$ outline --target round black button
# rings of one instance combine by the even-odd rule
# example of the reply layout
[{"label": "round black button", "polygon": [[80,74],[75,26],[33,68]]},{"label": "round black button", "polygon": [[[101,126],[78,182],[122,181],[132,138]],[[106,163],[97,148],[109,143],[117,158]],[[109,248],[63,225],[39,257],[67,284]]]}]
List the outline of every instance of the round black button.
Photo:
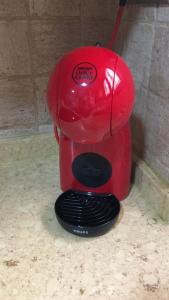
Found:
[{"label": "round black button", "polygon": [[101,186],[108,182],[108,181],[111,177],[112,173],[112,168],[110,163],[107,159],[100,155],[96,153],[83,153],[75,158],[72,164],[72,170],[73,174],[78,181],[82,184],[88,187],[91,187],[96,188]]}]

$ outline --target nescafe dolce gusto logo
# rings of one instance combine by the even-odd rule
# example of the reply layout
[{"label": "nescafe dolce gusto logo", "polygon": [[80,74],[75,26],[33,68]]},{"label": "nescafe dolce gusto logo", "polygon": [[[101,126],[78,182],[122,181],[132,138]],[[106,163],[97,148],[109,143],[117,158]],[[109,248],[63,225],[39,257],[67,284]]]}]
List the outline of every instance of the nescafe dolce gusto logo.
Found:
[{"label": "nescafe dolce gusto logo", "polygon": [[97,77],[97,71],[96,67],[92,64],[87,62],[83,62],[75,66],[75,68],[73,70],[72,77],[76,84],[83,86],[86,86],[94,82]]}]

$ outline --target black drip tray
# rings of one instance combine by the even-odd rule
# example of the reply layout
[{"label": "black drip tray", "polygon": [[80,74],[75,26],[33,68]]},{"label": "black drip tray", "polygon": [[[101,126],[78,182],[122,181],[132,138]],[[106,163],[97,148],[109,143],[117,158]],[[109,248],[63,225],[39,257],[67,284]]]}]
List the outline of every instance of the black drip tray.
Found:
[{"label": "black drip tray", "polygon": [[55,204],[55,212],[58,220],[61,225],[68,231],[76,235],[84,237],[92,237],[102,235],[109,231],[112,227],[116,221],[120,211],[120,204],[116,197],[110,194],[102,194],[81,192],[72,190],[69,190],[60,195],[57,200]]}]

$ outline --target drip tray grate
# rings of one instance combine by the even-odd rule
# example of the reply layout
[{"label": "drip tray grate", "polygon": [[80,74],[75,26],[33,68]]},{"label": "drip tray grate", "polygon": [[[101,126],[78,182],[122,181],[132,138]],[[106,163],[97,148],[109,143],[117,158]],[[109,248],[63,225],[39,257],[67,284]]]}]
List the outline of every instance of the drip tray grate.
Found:
[{"label": "drip tray grate", "polygon": [[116,197],[110,194],[100,194],[88,192],[82,192],[71,190],[69,190],[60,195],[57,200],[55,204],[55,212],[59,223],[68,231],[78,236],[91,237],[102,235],[109,231],[112,227],[116,221],[120,211],[120,204]]}]

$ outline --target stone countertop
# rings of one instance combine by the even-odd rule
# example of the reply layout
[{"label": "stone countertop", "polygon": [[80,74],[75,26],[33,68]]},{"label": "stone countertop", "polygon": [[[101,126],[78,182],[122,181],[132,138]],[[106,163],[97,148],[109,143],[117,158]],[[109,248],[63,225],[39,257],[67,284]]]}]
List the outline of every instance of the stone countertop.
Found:
[{"label": "stone countertop", "polygon": [[0,300],[49,300],[53,299],[72,300],[110,300],[158,300],[169,300],[169,226],[155,217],[142,198],[137,189],[133,187],[129,196],[122,204],[122,211],[117,226],[107,234],[98,238],[88,239],[76,237],[63,230],[57,222],[53,209],[56,197],[61,193],[59,186],[58,151],[53,137],[47,134],[38,136],[5,140],[0,141],[0,189],[1,193],[0,200]]}]

